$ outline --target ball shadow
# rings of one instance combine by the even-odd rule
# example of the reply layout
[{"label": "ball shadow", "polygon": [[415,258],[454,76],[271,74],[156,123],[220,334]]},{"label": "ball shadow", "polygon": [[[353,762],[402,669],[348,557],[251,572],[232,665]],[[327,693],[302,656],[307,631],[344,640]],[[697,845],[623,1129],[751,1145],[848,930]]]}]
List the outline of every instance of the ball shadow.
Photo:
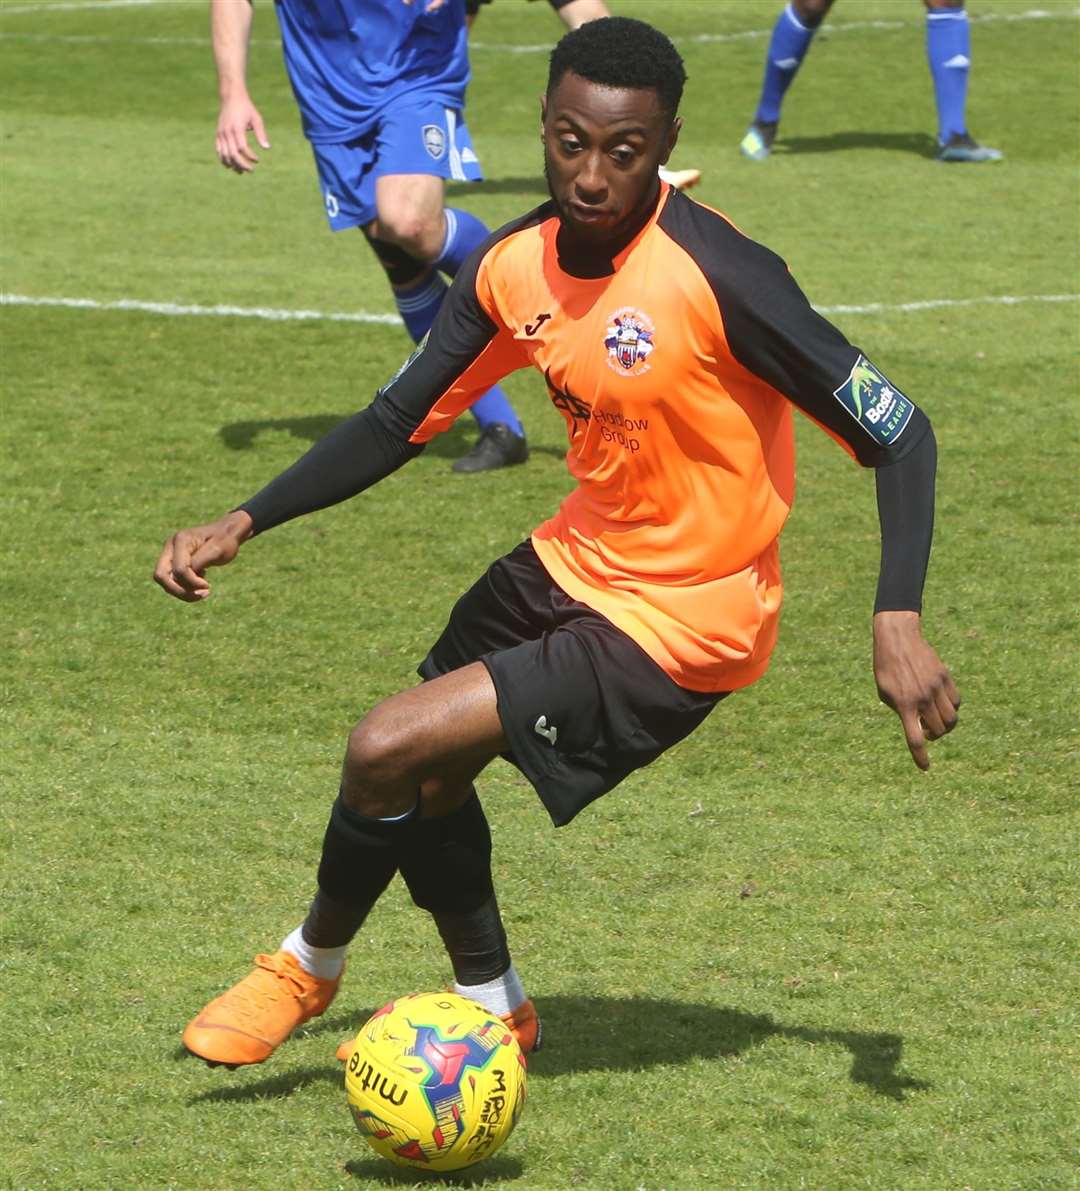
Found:
[{"label": "ball shadow", "polygon": [[393,1186],[476,1188],[520,1178],[525,1173],[521,1162],[513,1158],[498,1154],[485,1160],[474,1171],[470,1169],[442,1174],[392,1166],[383,1159],[376,1157],[350,1160],[344,1164],[345,1172],[368,1183]]}]

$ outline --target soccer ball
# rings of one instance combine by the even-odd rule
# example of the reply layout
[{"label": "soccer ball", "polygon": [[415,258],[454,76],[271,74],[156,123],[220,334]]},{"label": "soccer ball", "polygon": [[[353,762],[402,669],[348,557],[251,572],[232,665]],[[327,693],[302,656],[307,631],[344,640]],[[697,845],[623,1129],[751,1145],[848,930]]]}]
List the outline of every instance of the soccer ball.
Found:
[{"label": "soccer ball", "polygon": [[507,1025],[474,1001],[452,993],[413,994],[390,1002],[372,1016],[360,1030],[347,1065],[345,1083],[348,1100],[355,1123],[376,1152],[397,1165],[442,1172],[462,1169],[492,1155],[508,1138],[521,1114],[526,1096],[526,1064],[517,1042]]}]

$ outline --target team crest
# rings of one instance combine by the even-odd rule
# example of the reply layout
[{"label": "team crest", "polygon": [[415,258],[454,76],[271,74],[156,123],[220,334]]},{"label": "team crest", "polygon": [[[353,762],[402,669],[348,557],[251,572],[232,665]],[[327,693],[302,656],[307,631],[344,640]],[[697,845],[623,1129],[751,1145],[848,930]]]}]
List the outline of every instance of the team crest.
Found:
[{"label": "team crest", "polygon": [[422,127],[422,137],[424,146],[429,155],[436,161],[441,160],[446,152],[447,140],[445,131],[437,125],[429,124]]},{"label": "team crest", "polygon": [[630,307],[622,307],[609,317],[604,345],[607,351],[607,364],[617,373],[624,376],[638,376],[650,370],[648,360],[655,347],[654,340],[655,330],[651,319],[641,311]]}]

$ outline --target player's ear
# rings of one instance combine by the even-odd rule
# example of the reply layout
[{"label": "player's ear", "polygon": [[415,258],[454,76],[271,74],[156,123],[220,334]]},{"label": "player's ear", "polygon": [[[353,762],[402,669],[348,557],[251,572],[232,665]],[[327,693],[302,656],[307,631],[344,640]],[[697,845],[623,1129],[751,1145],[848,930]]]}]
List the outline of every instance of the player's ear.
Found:
[{"label": "player's ear", "polygon": [[540,101],[541,129],[541,135],[543,138],[543,131],[544,121],[546,120],[547,100],[546,94],[540,94]]},{"label": "player's ear", "polygon": [[676,146],[682,126],[682,119],[676,116],[672,121],[670,126],[665,136],[664,150],[661,156],[660,164],[665,166]]}]

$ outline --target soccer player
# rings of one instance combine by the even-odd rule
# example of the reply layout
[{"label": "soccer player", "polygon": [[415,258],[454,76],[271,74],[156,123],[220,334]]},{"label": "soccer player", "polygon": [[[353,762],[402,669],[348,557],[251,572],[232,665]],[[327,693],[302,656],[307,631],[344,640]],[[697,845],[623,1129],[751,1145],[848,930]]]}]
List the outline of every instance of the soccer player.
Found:
[{"label": "soccer player", "polygon": [[[976,143],[967,129],[965,113],[970,56],[970,30],[963,0],[926,0],[926,45],[928,62],[934,85],[938,122],[936,161],[948,163],[980,163],[1001,160],[1002,152]],[[809,48],[816,31],[832,7],[834,0],[790,0],[775,23],[767,53],[764,78],[757,112],[740,145],[741,154],[754,161],[764,160],[770,155],[779,124],[782,101]]]},{"label": "soccer player", "polygon": [[[417,343],[428,330],[448,288],[440,273],[452,277],[472,250],[488,236],[488,228],[472,213],[444,205],[444,179],[479,180],[480,168],[463,115],[468,68],[465,0],[277,0],[276,6],[288,74],[314,156],[330,226],[335,232],[360,226],[385,271],[406,329]],[[253,20],[253,0],[210,0],[212,40],[221,102],[216,135],[216,150],[223,165],[243,175],[255,169],[259,157],[247,139],[249,129],[262,149],[270,147],[263,119],[249,94],[246,81],[246,61]],[[523,426],[504,392],[497,385],[477,395],[471,410],[481,432],[476,445],[452,466],[456,472],[478,472],[525,462],[527,447]]]},{"label": "soccer player", "polygon": [[955,726],[960,698],[951,675],[922,635],[919,608],[932,537],[936,446],[928,418],[863,353],[813,310],[779,258],[656,176],[679,137],[684,66],[671,41],[643,22],[617,17],[587,24],[560,40],[552,55],[541,124],[550,201],[500,229],[460,270],[425,344],[372,400],[252,498],[210,524],[182,530],[165,542],[153,577],[168,594],[194,604],[211,594],[206,569],[229,563],[250,537],[361,492],[415,456],[489,385],[519,367],[539,370],[567,430],[569,467],[578,484],[555,513],[463,595],[418,671],[425,681],[376,705],[353,729],[323,844],[315,897],[306,919],[253,972],[204,1008],[183,1033],[187,1049],[211,1063],[263,1062],[298,1025],[324,1010],[338,990],[347,946],[396,872],[417,904],[432,914],[450,956],[456,990],[506,1017],[526,1051],[537,1044],[538,1020],[510,954],[492,883],[490,834],[473,782],[494,757],[505,756],[525,774],[558,827],[697,727],[725,696],[754,682],[766,670],[777,632],[781,595],[778,538],[794,496],[792,405],[804,411],[875,475],[882,550],[872,630],[874,672],[881,699],[897,712],[915,765],[928,768],[927,744]]}]

